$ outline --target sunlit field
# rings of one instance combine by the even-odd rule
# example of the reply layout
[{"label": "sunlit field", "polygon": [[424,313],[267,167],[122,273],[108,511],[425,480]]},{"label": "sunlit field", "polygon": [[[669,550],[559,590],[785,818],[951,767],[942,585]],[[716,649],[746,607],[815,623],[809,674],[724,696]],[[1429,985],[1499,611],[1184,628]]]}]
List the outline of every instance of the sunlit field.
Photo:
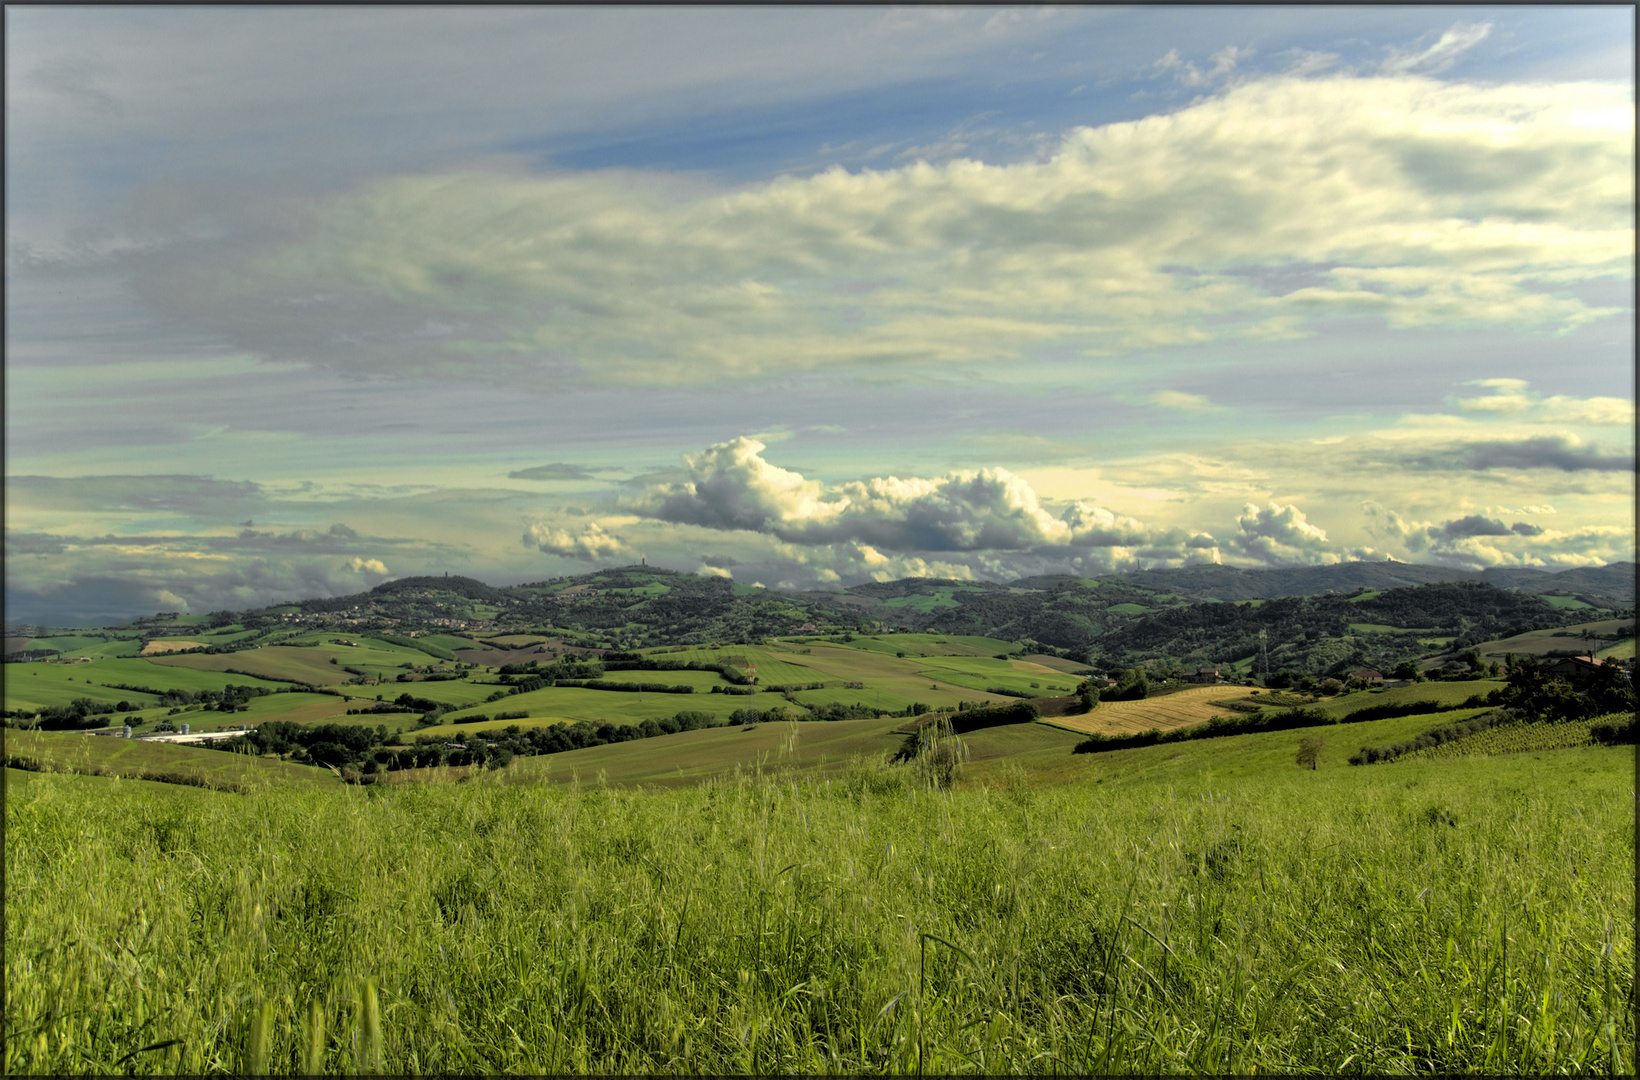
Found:
[{"label": "sunlit field", "polygon": [[[551,756],[459,780],[322,789],[267,779],[239,794],[61,773],[7,773],[7,1072],[1145,1072],[1625,1072],[1633,1069],[1633,758],[1630,749],[1587,748],[1350,768],[1335,754],[1316,772],[1292,764],[1292,731],[1075,757],[1073,779],[1030,770],[1032,761],[1067,759],[1070,734],[1024,724],[974,735],[1005,741],[957,789],[931,789],[915,770],[861,757],[839,769],[780,777],[781,748],[724,779],[666,791],[601,787],[586,771],[572,785]],[[655,750],[687,736],[756,739],[780,724],[748,733],[721,728],[597,750]]]}]

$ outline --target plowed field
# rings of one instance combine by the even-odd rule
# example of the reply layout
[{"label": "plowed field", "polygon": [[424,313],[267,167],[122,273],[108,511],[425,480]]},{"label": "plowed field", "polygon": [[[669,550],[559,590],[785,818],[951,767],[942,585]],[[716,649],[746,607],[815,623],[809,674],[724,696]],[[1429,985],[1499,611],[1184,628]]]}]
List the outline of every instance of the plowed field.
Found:
[{"label": "plowed field", "polygon": [[1090,734],[1111,735],[1141,732],[1153,729],[1166,730],[1202,723],[1214,716],[1229,714],[1231,710],[1213,703],[1250,697],[1252,688],[1236,686],[1200,686],[1145,700],[1102,702],[1090,713],[1072,716],[1056,717],[1050,722],[1055,726]]}]

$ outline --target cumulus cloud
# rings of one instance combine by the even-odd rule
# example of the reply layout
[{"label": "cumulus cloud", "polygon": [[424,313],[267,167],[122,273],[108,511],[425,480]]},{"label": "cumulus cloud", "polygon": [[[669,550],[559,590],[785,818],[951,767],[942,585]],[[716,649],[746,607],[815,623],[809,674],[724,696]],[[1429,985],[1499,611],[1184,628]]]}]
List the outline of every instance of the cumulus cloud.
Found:
[{"label": "cumulus cloud", "polygon": [[[238,610],[309,597],[350,595],[389,573],[388,558],[403,572],[431,573],[469,564],[470,551],[428,539],[367,535],[338,522],[326,528],[240,528],[233,532],[162,531],[78,536],[66,531],[7,531],[6,538],[5,581],[8,619],[70,625],[99,620],[117,622],[158,610]],[[186,602],[181,604],[159,598],[162,591]]]},{"label": "cumulus cloud", "polygon": [[935,552],[1016,551],[1049,547],[1082,547],[1144,544],[1158,537],[1141,523],[1085,501],[1074,502],[1056,517],[1044,506],[1034,489],[1019,476],[1001,468],[958,471],[931,478],[888,476],[828,485],[768,462],[761,455],[767,446],[754,438],[740,437],[684,457],[689,480],[652,486],[640,496],[624,498],[621,505],[649,518],[712,529],[766,532],[795,545],[860,544],[856,559],[869,563],[875,550]]},{"label": "cumulus cloud", "polygon": [[1446,523],[1437,530],[1432,532],[1432,536],[1444,539],[1457,539],[1476,536],[1509,536],[1512,530],[1502,522],[1479,515],[1469,515]]},{"label": "cumulus cloud", "polygon": [[632,550],[621,536],[607,533],[599,523],[591,522],[577,534],[543,523],[530,523],[523,534],[523,542],[526,547],[534,547],[544,553],[591,561],[598,561],[632,554]]},{"label": "cumulus cloud", "polygon": [[950,551],[1023,548],[1071,541],[1073,529],[1043,508],[1034,491],[1021,478],[1003,469],[956,472],[934,479],[881,477],[829,487],[762,459],[765,443],[741,436],[685,457],[689,481],[652,487],[645,495],[622,501],[628,508],[661,520],[716,529],[766,531],[789,542],[811,544],[854,542],[899,550]]},{"label": "cumulus cloud", "polygon": [[[392,177],[300,212],[260,214],[246,235],[203,241],[181,227],[130,257],[143,296],[264,356],[383,373],[463,372],[501,379],[703,382],[814,368],[992,362],[1050,346],[1066,355],[1111,355],[1152,346],[1294,337],[1314,319],[1375,316],[1394,326],[1578,326],[1608,311],[1537,285],[1633,275],[1633,106],[1628,86],[1593,84],[1478,86],[1407,77],[1258,79],[1166,115],[1070,131],[1047,156],[1005,165],[966,160],[780,178],[727,191],[631,172],[423,175]],[[1402,70],[1432,70],[1469,40],[1460,32],[1399,63]],[[1298,265],[1312,283],[1283,293],[1260,283]],[[1239,54],[1223,51],[1204,76],[1232,70]]]},{"label": "cumulus cloud", "polygon": [[809,582],[821,585],[910,577],[1006,579],[1036,573],[1096,573],[1221,562],[1220,544],[1210,533],[1175,527],[1157,527],[1084,499],[1068,501],[1056,514],[1024,479],[1000,467],[952,472],[936,477],[879,477],[827,485],[766,461],[760,441],[741,437],[686,456],[688,480],[652,485],[643,494],[620,500],[623,508],[655,521],[760,539],[768,546],[756,550],[736,548],[735,560],[702,557],[705,566],[736,567],[737,577],[778,568],[787,579],[794,564],[802,566]]},{"label": "cumulus cloud", "polygon": [[1561,567],[1602,564],[1633,559],[1632,534],[1614,526],[1583,526],[1556,530],[1524,521],[1506,525],[1500,520],[1482,515],[1469,515],[1443,522],[1415,521],[1375,503],[1363,504],[1368,532],[1396,544],[1410,560],[1479,569],[1504,566]]},{"label": "cumulus cloud", "polygon": [[1341,562],[1342,558],[1330,545],[1325,531],[1309,522],[1297,505],[1283,505],[1272,501],[1263,507],[1247,503],[1237,521],[1241,534],[1230,539],[1229,546],[1238,554],[1269,566],[1324,565]]}]

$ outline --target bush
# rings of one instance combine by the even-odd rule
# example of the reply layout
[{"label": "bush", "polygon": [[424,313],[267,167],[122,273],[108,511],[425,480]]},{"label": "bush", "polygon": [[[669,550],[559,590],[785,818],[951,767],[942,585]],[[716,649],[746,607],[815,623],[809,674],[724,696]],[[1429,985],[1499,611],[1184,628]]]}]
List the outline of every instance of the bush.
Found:
[{"label": "bush", "polygon": [[1632,745],[1637,743],[1637,732],[1635,718],[1632,714],[1625,716],[1616,716],[1603,720],[1597,720],[1591,727],[1591,735],[1596,741],[1606,745]]}]

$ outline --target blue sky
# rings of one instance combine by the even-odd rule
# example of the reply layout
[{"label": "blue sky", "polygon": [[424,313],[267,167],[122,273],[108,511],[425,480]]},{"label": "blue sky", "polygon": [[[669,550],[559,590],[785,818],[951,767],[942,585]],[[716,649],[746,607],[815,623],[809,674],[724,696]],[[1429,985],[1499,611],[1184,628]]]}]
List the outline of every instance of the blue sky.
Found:
[{"label": "blue sky", "polygon": [[637,560],[769,586],[822,588],[910,575],[988,578],[1218,562],[1250,568],[1363,559],[1559,568],[1633,559],[1634,17],[1630,8],[162,8],[8,8],[7,17],[7,620],[65,623],[349,593],[404,574],[450,571],[508,584]]}]

